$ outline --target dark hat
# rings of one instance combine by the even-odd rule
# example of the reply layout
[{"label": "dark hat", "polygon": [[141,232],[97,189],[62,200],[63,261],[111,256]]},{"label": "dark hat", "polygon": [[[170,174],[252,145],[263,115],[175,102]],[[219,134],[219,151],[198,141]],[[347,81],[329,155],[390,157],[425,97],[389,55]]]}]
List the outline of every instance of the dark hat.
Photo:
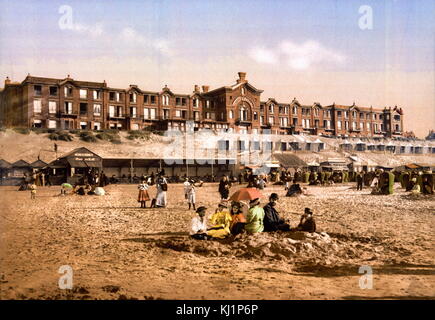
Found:
[{"label": "dark hat", "polygon": [[232,207],[236,207],[241,208],[242,206],[240,202],[235,201],[234,200],[231,204]]},{"label": "dark hat", "polygon": [[250,204],[259,203],[259,198],[255,198],[257,199],[250,200]]},{"label": "dark hat", "polygon": [[309,213],[311,212],[311,209],[309,208],[305,208],[304,212],[308,214]]},{"label": "dark hat", "polygon": [[201,206],[197,208],[196,211],[198,213],[208,210],[207,209],[205,206]]},{"label": "dark hat", "polygon": [[277,193],[272,193],[269,198],[271,200],[279,200],[279,197]]}]

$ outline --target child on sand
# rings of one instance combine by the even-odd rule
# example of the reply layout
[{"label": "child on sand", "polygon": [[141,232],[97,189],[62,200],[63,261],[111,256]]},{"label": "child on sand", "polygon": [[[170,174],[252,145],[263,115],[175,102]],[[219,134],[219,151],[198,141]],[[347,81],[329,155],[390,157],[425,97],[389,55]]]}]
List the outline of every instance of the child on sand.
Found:
[{"label": "child on sand", "polygon": [[141,208],[146,208],[146,201],[149,201],[150,199],[149,195],[148,194],[149,185],[147,184],[145,180],[142,180],[141,184],[139,184],[138,189],[139,189],[138,200],[141,204]]},{"label": "child on sand", "polygon": [[32,183],[29,187],[31,194],[31,199],[35,199],[36,197],[36,191],[37,187],[35,183]]},{"label": "child on sand", "polygon": [[300,223],[296,229],[296,231],[303,231],[312,233],[316,231],[316,224],[314,218],[312,217],[313,213],[310,208],[305,208],[305,212],[304,213],[301,217]]}]

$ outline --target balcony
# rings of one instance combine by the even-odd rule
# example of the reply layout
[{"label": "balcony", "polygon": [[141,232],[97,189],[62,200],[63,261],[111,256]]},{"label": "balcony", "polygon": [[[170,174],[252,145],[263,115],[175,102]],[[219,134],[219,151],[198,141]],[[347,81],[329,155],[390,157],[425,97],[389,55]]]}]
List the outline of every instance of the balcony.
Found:
[{"label": "balcony", "polygon": [[108,115],[108,120],[123,120],[126,118],[122,115]]},{"label": "balcony", "polygon": [[251,120],[247,119],[245,119],[237,118],[235,122],[236,125],[247,126],[251,125]]},{"label": "balcony", "polygon": [[77,118],[78,116],[78,114],[76,113],[69,113],[64,111],[60,111],[58,116],[61,118]]}]

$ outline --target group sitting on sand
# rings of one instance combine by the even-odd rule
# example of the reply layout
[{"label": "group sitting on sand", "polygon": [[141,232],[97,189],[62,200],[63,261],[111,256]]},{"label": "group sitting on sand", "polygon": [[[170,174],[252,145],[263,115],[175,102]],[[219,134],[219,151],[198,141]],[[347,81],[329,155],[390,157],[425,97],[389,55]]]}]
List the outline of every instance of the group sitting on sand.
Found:
[{"label": "group sitting on sand", "polygon": [[249,201],[249,209],[247,215],[245,216],[242,209],[243,205],[239,202],[233,201],[229,209],[226,201],[221,202],[215,212],[208,218],[206,218],[207,208],[203,205],[196,210],[197,215],[192,220],[190,226],[190,236],[196,240],[223,239],[232,236],[236,236],[241,233],[245,232],[251,234],[262,232],[285,231],[297,231],[316,232],[316,224],[311,209],[306,208],[297,227],[291,228],[289,221],[282,219],[275,207],[279,198],[276,193],[272,193],[269,198],[269,202],[263,207],[261,207],[259,198]]}]

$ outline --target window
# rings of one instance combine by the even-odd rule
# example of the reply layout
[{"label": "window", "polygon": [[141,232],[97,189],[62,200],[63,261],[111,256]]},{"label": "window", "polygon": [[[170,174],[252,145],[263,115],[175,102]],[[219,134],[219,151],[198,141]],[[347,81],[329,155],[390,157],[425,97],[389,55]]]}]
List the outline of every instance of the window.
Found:
[{"label": "window", "polygon": [[285,117],[281,117],[280,120],[280,125],[283,127],[288,127],[288,118]]},{"label": "window", "polygon": [[370,133],[371,129],[371,124],[369,123],[367,123],[367,131],[369,131]]},{"label": "window", "polygon": [[115,117],[115,106],[111,105],[109,107],[109,116],[111,117]]},{"label": "window", "polygon": [[73,95],[73,91],[72,87],[70,87],[66,86],[65,88],[64,86],[64,96],[67,97],[72,97]]},{"label": "window", "polygon": [[101,124],[98,122],[94,122],[94,128],[92,129],[97,130],[101,130]]},{"label": "window", "polygon": [[87,114],[87,103],[80,103],[79,107],[80,109],[80,114],[82,115]]},{"label": "window", "polygon": [[210,101],[208,100],[206,100],[206,108],[210,108]]},{"label": "window", "polygon": [[144,119],[149,119],[150,114],[149,111],[151,109],[145,108],[143,109],[144,113]]},{"label": "window", "polygon": [[170,110],[168,109],[163,109],[163,119],[169,119],[170,115]]},{"label": "window", "polygon": [[93,90],[93,99],[96,100],[101,100],[101,91],[99,90]]},{"label": "window", "polygon": [[337,117],[341,117],[342,116],[342,112],[341,111],[337,111]]},{"label": "window", "polygon": [[176,110],[175,113],[176,118],[177,117],[181,117],[181,110]]},{"label": "window", "polygon": [[187,102],[186,98],[182,98],[181,101],[182,106],[186,106],[186,102],[187,104],[186,100]]},{"label": "window", "polygon": [[164,106],[168,106],[169,104],[169,96],[167,95],[163,95],[162,98],[162,103]]},{"label": "window", "polygon": [[115,92],[109,92],[109,99],[110,101],[114,101],[116,96],[115,97]]},{"label": "window", "polygon": [[244,95],[245,95],[245,89],[243,86],[241,89],[241,94]]},{"label": "window", "polygon": [[355,118],[357,117],[357,112],[355,111],[352,112],[352,117]]},{"label": "window", "polygon": [[234,118],[234,112],[235,111],[231,110],[229,112],[229,118],[232,119]]},{"label": "window", "polygon": [[364,130],[364,123],[362,122],[360,122],[360,130]]},{"label": "window", "polygon": [[87,97],[87,90],[85,89],[80,89],[79,94],[80,94],[80,98],[82,99],[86,99]]},{"label": "window", "polygon": [[194,98],[193,101],[193,107],[198,108],[199,106],[199,99],[198,98]]},{"label": "window", "polygon": [[357,130],[357,124],[354,120],[352,123],[352,128],[353,130]]},{"label": "window", "polygon": [[275,117],[271,116],[269,118],[269,122],[272,126],[274,123],[274,118]]},{"label": "window", "polygon": [[298,118],[293,118],[293,126],[297,126],[298,124]]},{"label": "window", "polygon": [[292,111],[293,114],[297,114],[297,107],[295,106],[293,106]]},{"label": "window", "polygon": [[42,96],[42,86],[40,85],[34,85],[34,95],[40,96],[41,94]]},{"label": "window", "polygon": [[319,115],[319,109],[318,108],[314,108],[314,114],[317,118]]},{"label": "window", "polygon": [[154,96],[150,96],[151,105],[152,104],[156,104],[156,96],[152,95]]},{"label": "window", "polygon": [[360,113],[360,115],[359,113],[360,119],[364,119],[364,113]]},{"label": "window", "polygon": [[56,113],[57,109],[57,102],[55,101],[49,101],[49,113],[52,114]]},{"label": "window", "polygon": [[377,119],[377,115],[375,114],[373,114],[373,120],[376,120]]},{"label": "window", "polygon": [[260,116],[260,125],[264,125],[264,116]]},{"label": "window", "polygon": [[144,100],[144,104],[148,104],[149,102],[149,95],[145,95],[143,96]]},{"label": "window", "polygon": [[399,124],[395,124],[395,131],[398,132],[400,131],[400,125]]},{"label": "window", "polygon": [[179,105],[181,105],[181,98],[177,97],[176,98],[176,103],[177,107]]},{"label": "window", "polygon": [[80,127],[82,130],[86,130],[87,128],[87,122],[80,122]]},{"label": "window", "polygon": [[342,129],[342,121],[337,121],[337,129],[340,130]]},{"label": "window", "polygon": [[260,105],[260,112],[263,113],[264,111],[264,105]]},{"label": "window", "polygon": [[70,114],[74,113],[73,112],[73,107],[72,102],[65,102],[64,106],[65,108],[65,113]]},{"label": "window", "polygon": [[400,115],[394,115],[394,120],[396,121],[400,121]]},{"label": "window", "polygon": [[48,120],[48,128],[52,129],[56,129],[57,125],[57,122],[54,120]]},{"label": "window", "polygon": [[345,118],[348,118],[349,117],[349,113],[350,112],[346,111],[344,113]]},{"label": "window", "polygon": [[49,87],[49,92],[50,96],[57,96],[58,94],[58,88],[56,87]]},{"label": "window", "polygon": [[137,114],[137,108],[135,107],[131,107],[130,109],[130,113],[131,117],[136,118]]},{"label": "window", "polygon": [[269,105],[269,111],[270,113],[274,113],[274,104],[270,104],[272,105]]},{"label": "window", "polygon": [[155,120],[156,118],[156,109],[150,109],[150,118],[151,120]]},{"label": "window", "polygon": [[240,151],[244,151],[246,150],[245,147],[245,142],[246,141],[240,140],[238,142],[238,148]]},{"label": "window", "polygon": [[257,112],[254,112],[253,115],[254,120],[258,120],[258,116]]},{"label": "window", "polygon": [[198,121],[199,119],[200,121],[200,115],[198,111],[195,111],[193,112],[194,116],[194,120]]},{"label": "window", "polygon": [[230,146],[229,140],[219,140],[218,143],[218,150],[224,151],[225,150],[229,150],[229,144]]},{"label": "window", "polygon": [[121,93],[117,92],[116,92],[115,96],[116,94],[116,101],[119,101],[117,102],[121,101],[122,96]]},{"label": "window", "polygon": [[240,109],[240,120],[243,121],[247,121],[248,119],[248,112],[245,106],[242,106]]},{"label": "window", "polygon": [[347,121],[345,121],[345,130],[349,130],[349,122]]},{"label": "window", "polygon": [[99,116],[101,113],[101,104],[95,104],[93,105],[94,115]]},{"label": "window", "polygon": [[131,93],[130,96],[130,103],[136,103],[137,101],[137,94],[135,93]]},{"label": "window", "polygon": [[187,111],[186,110],[182,110],[181,113],[181,118],[186,119],[187,117]]},{"label": "window", "polygon": [[117,106],[117,117],[123,117],[123,111],[122,106]]},{"label": "window", "polygon": [[319,120],[316,119],[314,122],[314,126],[315,128],[319,128]]},{"label": "window", "polygon": [[40,100],[34,100],[33,103],[33,109],[34,113],[41,113],[42,109],[42,101]]}]

